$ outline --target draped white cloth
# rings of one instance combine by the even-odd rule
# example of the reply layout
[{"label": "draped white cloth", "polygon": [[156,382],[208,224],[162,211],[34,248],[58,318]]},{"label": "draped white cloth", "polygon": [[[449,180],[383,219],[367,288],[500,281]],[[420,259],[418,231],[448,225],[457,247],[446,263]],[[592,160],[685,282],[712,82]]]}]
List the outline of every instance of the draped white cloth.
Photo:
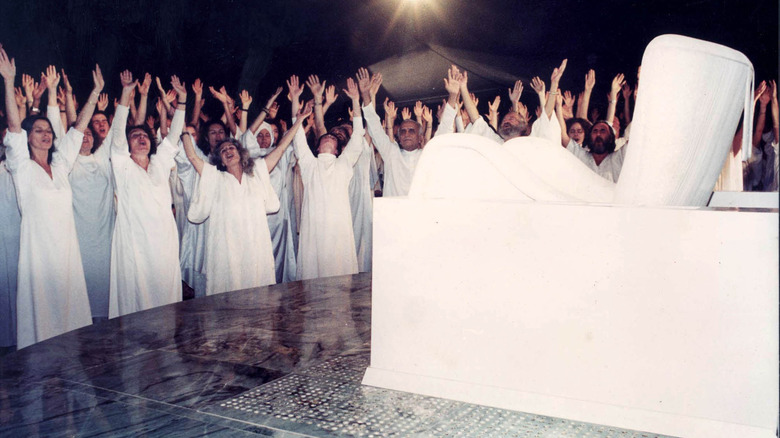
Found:
[{"label": "draped white cloth", "polygon": [[372,260],[373,184],[378,178],[373,149],[363,136],[362,143],[362,151],[353,169],[353,175],[349,187],[349,195],[353,227],[353,231],[358,262],[358,268],[360,272],[370,272]]},{"label": "draped white cloth", "polygon": [[111,129],[115,131],[111,148],[111,160],[116,182],[117,216],[112,243],[109,316],[114,317],[171,303],[181,300],[181,273],[179,267],[178,233],[171,208],[172,202],[169,184],[169,177],[177,151],[177,139],[184,125],[184,111],[177,110],[173,118],[168,137],[159,145],[146,170],[134,162],[130,156],[125,130],[128,112],[128,108],[121,105],[117,107]]},{"label": "draped white cloth", "polygon": [[304,188],[298,256],[298,278],[302,280],[314,278],[358,273],[358,269],[348,189],[353,173],[353,168],[362,151],[362,139],[364,132],[361,117],[353,117],[353,133],[347,145],[339,157],[326,153],[322,153],[315,157],[307,144],[303,130],[299,129],[294,138],[293,144],[299,161]]},{"label": "draped white cloth", "polygon": [[21,218],[17,292],[17,348],[22,348],[57,335],[91,324],[91,314],[74,220],[71,188],[68,177],[80,149],[83,133],[72,129],[58,141],[51,165],[52,177],[39,165],[30,159],[26,133],[7,132],[4,142],[7,147],[7,166],[13,176]]},{"label": "draped white cloth", "polygon": [[84,273],[93,317],[108,317],[110,278],[111,244],[115,219],[113,178],[109,158],[110,144],[104,144],[91,155],[78,155],[72,171],[69,176],[73,194],[73,206],[75,222],[84,269]]},{"label": "draped white cloth", "polygon": [[231,174],[217,170],[216,166],[206,163],[189,206],[188,219],[197,224],[209,218],[209,225],[206,239],[204,264],[207,282],[206,289],[207,295],[248,288],[275,284],[275,268],[269,229],[266,222],[266,215],[279,210],[279,200],[271,185],[265,161],[257,158],[251,175],[243,174],[240,182]]},{"label": "draped white cloth", "polygon": [[381,122],[373,106],[368,105],[361,109],[366,121],[367,129],[384,163],[385,177],[383,191],[383,196],[387,197],[398,196],[404,196],[408,193],[422,149],[417,149],[413,151],[407,151],[399,147],[397,143],[388,137],[381,125]]},{"label": "draped white cloth", "polygon": [[[183,280],[194,289],[195,297],[201,297],[206,295],[206,280],[204,263],[206,239],[209,220],[196,224],[187,220],[188,210],[198,182],[199,176],[185,154],[179,142],[179,151],[175,157],[177,179],[183,192],[182,215],[184,222],[182,228],[180,258],[180,267]],[[196,154],[205,162],[209,162],[209,159],[199,148],[195,147]]]},{"label": "draped white cloth", "polygon": [[16,329],[17,319],[16,315],[17,299],[17,276],[19,260],[19,249],[21,217],[16,197],[16,192],[11,175],[3,161],[0,165],[0,222],[4,225],[0,226],[0,347],[5,347],[16,345]]},{"label": "draped white cloth", "polygon": [[[294,243],[294,236],[296,232],[294,224],[293,169],[296,162],[292,147],[288,147],[270,174],[270,182],[280,201],[280,207],[277,212],[268,214],[267,219],[272,241],[275,264],[275,275],[277,283],[295,281],[297,272],[297,264]],[[273,139],[273,132],[270,125],[264,122],[259,128],[257,133],[247,132],[241,138],[241,142],[248,150],[251,158],[264,157],[275,149],[275,144],[279,139]],[[274,142],[270,148],[261,148],[255,135],[264,129],[269,131]]]}]

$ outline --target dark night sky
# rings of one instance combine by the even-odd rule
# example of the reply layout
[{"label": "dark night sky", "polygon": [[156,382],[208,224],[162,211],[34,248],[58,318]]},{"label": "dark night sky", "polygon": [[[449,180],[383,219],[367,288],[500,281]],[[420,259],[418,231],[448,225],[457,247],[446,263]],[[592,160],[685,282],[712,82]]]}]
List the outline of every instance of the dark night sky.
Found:
[{"label": "dark night sky", "polygon": [[538,75],[549,80],[550,71],[566,56],[570,63],[561,84],[564,89],[580,90],[586,69],[594,68],[603,88],[614,74],[622,71],[632,83],[645,46],[653,37],[666,33],[676,33],[716,42],[744,52],[754,64],[758,81],[778,76],[778,0],[733,1],[729,0],[577,1],[543,0],[416,0],[354,0],[332,1],[319,0],[207,1],[165,0],[93,0],[21,1],[0,0],[0,39],[11,56],[16,58],[18,71],[31,74],[42,71],[50,62],[65,68],[79,92],[90,88],[89,68],[98,61],[107,77],[107,90],[113,97],[118,89],[118,72],[129,67],[138,77],[144,70],[163,77],[176,73],[189,85],[198,76],[208,85],[226,85],[233,94],[244,87],[254,94],[257,103],[291,74],[306,75],[316,72],[331,82],[342,82],[358,68],[404,52],[420,43],[433,43],[455,48],[515,57],[523,62],[519,77]]}]

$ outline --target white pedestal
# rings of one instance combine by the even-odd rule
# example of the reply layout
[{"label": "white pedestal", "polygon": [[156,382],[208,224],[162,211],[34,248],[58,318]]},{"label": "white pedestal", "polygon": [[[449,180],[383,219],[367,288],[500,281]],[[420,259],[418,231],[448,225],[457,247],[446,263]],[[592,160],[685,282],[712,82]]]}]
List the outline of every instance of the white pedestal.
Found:
[{"label": "white pedestal", "polygon": [[365,374],[364,384],[569,419],[684,437],[774,437],[778,418],[778,210],[740,211],[717,209],[654,208],[460,200],[376,199],[375,203],[371,365]]}]

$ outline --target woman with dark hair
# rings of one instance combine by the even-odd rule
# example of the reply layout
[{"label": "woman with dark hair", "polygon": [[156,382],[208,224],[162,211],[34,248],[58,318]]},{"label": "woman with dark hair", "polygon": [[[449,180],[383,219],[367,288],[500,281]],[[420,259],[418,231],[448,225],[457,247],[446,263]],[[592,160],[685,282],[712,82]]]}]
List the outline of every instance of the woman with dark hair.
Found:
[{"label": "woman with dark hair", "polygon": [[[16,70],[14,60],[9,60],[4,50],[0,49],[0,73],[5,80],[6,110],[8,117],[8,132],[4,140],[7,147],[7,165],[13,177],[22,218],[21,227],[17,298],[17,347],[21,348],[91,323],[91,315],[72,209],[72,193],[68,178],[80,149],[83,134],[93,112],[104,83],[99,67],[93,73],[94,88],[77,119],[74,127],[54,147],[55,141],[52,125],[46,117],[36,116],[20,122],[13,87]],[[55,70],[46,76],[49,93],[55,93],[60,77]]]},{"label": "woman with dark hair", "polygon": [[178,151],[178,138],[184,126],[184,112],[187,94],[186,89],[176,76],[172,76],[171,83],[178,96],[178,104],[167,136],[157,148],[155,136],[147,125],[126,127],[131,93],[138,83],[126,69],[120,76],[123,89],[112,125],[111,161],[116,183],[117,213],[111,251],[109,317],[114,317],[171,303],[181,301],[181,273],[179,267],[179,252],[178,233],[171,209],[172,199],[169,181],[170,169],[175,165],[174,157]]},{"label": "woman with dark hair", "polygon": [[204,262],[207,282],[206,289],[208,295],[234,290],[267,285],[276,283],[274,259],[266,214],[277,212],[281,204],[272,186],[269,175],[284,154],[294,135],[308,114],[300,114],[296,123],[280,141],[276,148],[264,158],[252,159],[241,143],[233,139],[227,139],[220,142],[211,154],[210,161],[216,165],[209,164],[195,152],[193,138],[186,132],[182,137],[185,152],[200,178],[189,207],[188,218],[192,223],[200,223],[208,219]]}]

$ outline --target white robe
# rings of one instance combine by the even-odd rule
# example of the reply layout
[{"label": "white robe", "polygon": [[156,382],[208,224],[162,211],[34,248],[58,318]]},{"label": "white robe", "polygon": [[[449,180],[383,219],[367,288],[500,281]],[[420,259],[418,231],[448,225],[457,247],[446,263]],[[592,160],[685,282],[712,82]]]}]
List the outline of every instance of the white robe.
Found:
[{"label": "white robe", "polygon": [[570,139],[570,141],[566,148],[570,152],[592,170],[600,176],[612,182],[617,182],[619,178],[628,147],[627,142],[624,146],[605,157],[600,164],[596,164],[595,160],[589,150],[578,145],[575,141]]},{"label": "white robe", "polygon": [[3,161],[0,165],[0,223],[3,223],[0,227],[0,347],[5,347],[16,345],[17,339],[16,335],[17,277],[19,258],[19,250],[21,218],[16,197],[16,192],[11,175]]},{"label": "white robe", "polygon": [[177,229],[171,208],[172,200],[168,181],[171,169],[174,165],[174,156],[177,152],[177,139],[184,125],[184,111],[177,110],[174,115],[168,137],[158,146],[156,154],[152,155],[147,170],[136,164],[131,158],[125,133],[128,111],[128,107],[119,105],[115,113],[112,130],[116,130],[111,148],[111,160],[116,182],[117,216],[112,243],[109,318],[180,301],[182,292]]},{"label": "white robe", "polygon": [[389,138],[382,127],[381,122],[375,110],[371,105],[366,105],[362,111],[366,121],[368,131],[384,163],[385,175],[383,191],[383,196],[387,197],[398,196],[407,196],[417,164],[423,149],[417,149],[413,151],[407,151],[399,147],[397,143]]},{"label": "white robe", "polygon": [[295,153],[298,157],[304,188],[298,256],[298,278],[302,280],[323,277],[358,273],[358,269],[349,199],[348,188],[353,172],[353,168],[362,151],[362,139],[364,132],[361,117],[353,117],[353,134],[339,158],[331,154],[321,153],[316,158],[308,147],[303,130],[299,129],[294,138]]},{"label": "white robe", "polygon": [[[297,273],[297,263],[293,237],[296,232],[294,225],[293,168],[295,164],[292,146],[285,151],[277,164],[270,173],[270,182],[280,201],[280,207],[278,211],[267,216],[267,220],[272,241],[275,264],[276,283],[295,281]],[[248,150],[251,158],[264,157],[275,149],[275,145],[269,148],[261,149],[253,132],[247,132],[241,138],[241,142]],[[263,123],[258,131],[265,129],[272,133],[270,125]]]},{"label": "white robe", "polygon": [[[195,224],[186,219],[193,195],[199,180],[199,176],[179,144],[180,149],[175,158],[178,179],[183,190],[184,225],[181,240],[180,267],[183,280],[194,289],[195,297],[201,297],[206,295],[206,276],[204,262],[207,230],[209,221],[208,220]],[[209,158],[196,146],[195,151],[203,161],[209,163]]]},{"label": "white robe", "polygon": [[353,175],[349,187],[349,194],[354,236],[359,272],[370,272],[372,260],[372,230],[373,186],[372,182],[377,180],[376,165],[372,148],[363,136],[362,143],[362,151],[354,167]]},{"label": "white robe", "polygon": [[221,171],[206,162],[188,210],[188,219],[197,224],[209,218],[209,224],[205,248],[206,294],[210,295],[230,291],[275,284],[275,268],[270,235],[265,216],[279,210],[279,200],[271,186],[265,160],[256,159],[252,175],[243,174],[240,182],[230,173]]},{"label": "white robe", "polygon": [[73,193],[73,205],[75,222],[84,269],[84,273],[93,317],[107,318],[109,305],[111,243],[115,220],[113,179],[109,159],[110,144],[104,144],[89,156],[79,155],[69,177]]},{"label": "white robe", "polygon": [[7,166],[13,176],[22,218],[21,222],[17,296],[17,345],[19,349],[66,332],[91,324],[91,314],[73,215],[71,187],[68,178],[81,145],[83,134],[72,128],[58,143],[51,165],[52,177],[39,165],[30,159],[26,132],[17,133],[7,132],[5,139],[7,150]]}]

